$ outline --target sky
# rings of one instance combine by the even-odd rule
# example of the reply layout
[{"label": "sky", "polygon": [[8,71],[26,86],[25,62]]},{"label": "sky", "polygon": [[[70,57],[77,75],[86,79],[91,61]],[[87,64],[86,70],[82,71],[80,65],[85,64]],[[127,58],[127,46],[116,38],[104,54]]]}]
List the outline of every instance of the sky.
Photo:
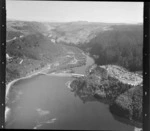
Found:
[{"label": "sky", "polygon": [[61,22],[80,21],[98,22],[115,23],[143,23],[143,2],[94,2],[82,1],[84,2],[76,1],[22,1],[6,0],[7,18],[10,19],[17,20],[34,21],[38,21],[45,22],[43,21],[50,22]]}]

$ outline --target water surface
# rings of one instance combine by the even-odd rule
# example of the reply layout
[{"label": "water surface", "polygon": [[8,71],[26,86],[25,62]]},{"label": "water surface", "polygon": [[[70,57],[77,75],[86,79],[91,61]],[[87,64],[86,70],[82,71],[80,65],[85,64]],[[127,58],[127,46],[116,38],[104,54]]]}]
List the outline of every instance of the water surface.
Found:
[{"label": "water surface", "polygon": [[[46,129],[74,129],[79,130],[77,129],[83,130],[87,129],[92,130],[112,130],[129,131],[133,131],[134,127],[120,122],[114,119],[113,115],[109,111],[108,105],[102,103],[95,100],[90,100],[83,102],[79,97],[74,95],[66,85],[66,83],[69,81],[74,79],[70,77],[60,76],[37,75],[31,78],[22,80],[15,83],[14,87],[10,91],[9,101],[7,105],[11,110],[8,121],[6,124],[6,128],[15,128]],[[90,65],[93,64],[93,60],[88,56],[86,66],[78,67],[74,68],[75,72],[81,74],[85,73],[85,68]]]}]

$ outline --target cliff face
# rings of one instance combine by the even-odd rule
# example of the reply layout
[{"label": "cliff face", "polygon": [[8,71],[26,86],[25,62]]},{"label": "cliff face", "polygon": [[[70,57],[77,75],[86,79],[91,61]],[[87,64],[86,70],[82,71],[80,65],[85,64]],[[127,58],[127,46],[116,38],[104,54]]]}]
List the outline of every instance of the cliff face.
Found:
[{"label": "cliff face", "polygon": [[89,96],[95,98],[100,101],[105,103],[110,104],[110,108],[111,112],[118,115],[128,119],[131,120],[137,121],[142,123],[142,87],[142,78],[143,77],[138,74],[130,72],[121,67],[113,65],[109,65],[105,66],[97,66],[91,69],[87,74],[87,76],[75,79],[71,84],[72,91],[74,91],[81,99]]}]

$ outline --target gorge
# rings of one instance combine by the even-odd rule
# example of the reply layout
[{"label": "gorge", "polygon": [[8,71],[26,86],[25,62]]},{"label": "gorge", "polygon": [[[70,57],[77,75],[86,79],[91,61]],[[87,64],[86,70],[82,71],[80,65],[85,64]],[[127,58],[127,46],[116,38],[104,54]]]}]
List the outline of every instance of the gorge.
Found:
[{"label": "gorge", "polygon": [[[7,54],[6,77],[7,88],[6,91],[6,101],[7,111],[6,128],[53,129],[73,129],[110,130],[133,131],[138,128],[142,128],[142,74],[141,62],[142,58],[141,25],[126,25],[122,26],[109,24],[77,22],[73,23],[50,23],[26,22],[17,21],[8,23],[7,34],[7,45],[6,50]],[[133,44],[135,48],[129,49]],[[138,35],[134,35],[136,31]],[[107,126],[109,122],[109,127]]]}]

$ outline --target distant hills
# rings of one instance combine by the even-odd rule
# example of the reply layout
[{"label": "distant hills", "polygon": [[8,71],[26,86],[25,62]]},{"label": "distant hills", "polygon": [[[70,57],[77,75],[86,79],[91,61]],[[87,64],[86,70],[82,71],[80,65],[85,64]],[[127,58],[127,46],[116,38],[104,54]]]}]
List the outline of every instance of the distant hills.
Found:
[{"label": "distant hills", "polygon": [[[45,22],[41,23],[41,22],[13,21],[8,20],[7,23],[6,55],[7,62],[6,67],[6,84],[11,81],[17,78],[23,77],[44,68],[49,67],[51,68],[51,71],[55,71],[59,69],[66,69],[85,64],[85,57],[84,53],[90,55],[95,61],[95,66],[93,69],[89,67],[85,76],[76,79],[72,81],[71,86],[73,90],[84,102],[89,101],[89,97],[85,96],[93,96],[99,100],[105,102],[105,100],[110,102],[110,111],[119,116],[126,118],[130,121],[136,121],[142,124],[142,102],[143,98],[142,93],[143,89],[142,80],[143,80],[142,76],[143,62],[142,64],[143,52],[143,24],[116,24],[92,22],[81,21],[73,22],[50,22],[52,23]],[[74,64],[70,64],[72,60],[78,61]]]},{"label": "distant hills", "polygon": [[[77,47],[73,47],[69,45],[64,45],[60,43],[56,44],[54,40],[45,35],[48,31],[52,27],[56,26],[55,23],[50,26],[46,23],[45,24],[37,22],[33,22],[13,21],[8,21],[7,24],[7,36],[6,43],[7,41],[6,48],[7,63],[6,66],[6,83],[7,83],[17,78],[23,77],[24,76],[49,65],[53,63],[58,62],[60,66],[59,67],[59,68],[67,66],[67,62],[68,64],[73,56],[74,59],[74,57],[79,60],[80,64],[82,64],[82,60],[84,61],[82,52],[84,52]],[[76,65],[79,63],[75,64]]]},{"label": "distant hills", "polygon": [[[55,61],[67,55],[67,52],[72,52],[76,54],[82,55],[82,51],[87,53],[94,58],[95,62],[99,65],[112,64],[119,65],[128,69],[131,71],[142,71],[142,62],[143,40],[143,24],[117,24],[94,22],[81,21],[71,22],[49,22],[51,23],[45,22],[35,22],[8,20],[7,23],[7,39],[6,52],[9,57],[12,57],[12,59],[7,61],[7,65],[6,70],[9,74],[7,77],[7,81],[11,81],[10,80],[9,76],[16,78],[20,76],[20,73],[25,74],[36,68],[40,68],[41,66]],[[23,60],[23,64],[18,64],[18,63]],[[42,65],[38,67],[38,65]]]},{"label": "distant hills", "polygon": [[99,32],[96,36],[86,44],[82,45],[79,45],[79,48],[82,49],[91,54],[91,56],[95,56],[95,60],[97,64],[101,65],[108,64],[115,64],[120,65],[132,71],[142,70],[142,66],[143,46],[143,25],[112,25],[110,28],[113,30],[102,31],[104,32]]}]

